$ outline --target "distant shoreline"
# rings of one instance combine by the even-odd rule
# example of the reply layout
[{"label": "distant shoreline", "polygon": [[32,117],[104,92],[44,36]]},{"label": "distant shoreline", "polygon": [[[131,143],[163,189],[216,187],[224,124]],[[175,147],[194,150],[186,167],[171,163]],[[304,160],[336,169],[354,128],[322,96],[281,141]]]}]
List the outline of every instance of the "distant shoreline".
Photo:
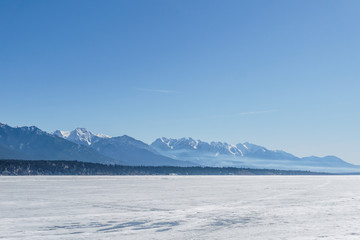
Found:
[{"label": "distant shoreline", "polygon": [[[350,174],[336,174],[332,173],[290,170],[262,169],[241,168],[229,167],[185,167],[163,166],[136,166],[110,165],[95,163],[75,161],[49,160],[12,160],[0,160],[0,176],[23,176],[46,175],[75,175],[79,176],[106,175],[165,175],[229,175],[300,175],[352,175]],[[359,173],[351,173],[355,175]]]}]

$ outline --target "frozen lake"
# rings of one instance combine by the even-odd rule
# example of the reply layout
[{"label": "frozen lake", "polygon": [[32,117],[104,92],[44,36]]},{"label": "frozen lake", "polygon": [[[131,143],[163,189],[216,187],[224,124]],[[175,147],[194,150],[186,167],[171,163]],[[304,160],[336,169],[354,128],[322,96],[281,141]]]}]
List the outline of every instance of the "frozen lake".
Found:
[{"label": "frozen lake", "polygon": [[77,176],[55,177],[39,176],[37,177],[0,177],[0,239],[132,239],[136,240],[145,239],[238,239],[360,239],[360,176],[129,176],[89,177]]}]

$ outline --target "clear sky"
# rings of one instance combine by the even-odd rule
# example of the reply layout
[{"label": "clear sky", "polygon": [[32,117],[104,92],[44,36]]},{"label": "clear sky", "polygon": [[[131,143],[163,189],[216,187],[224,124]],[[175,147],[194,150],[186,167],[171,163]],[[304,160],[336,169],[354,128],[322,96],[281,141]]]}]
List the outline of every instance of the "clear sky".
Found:
[{"label": "clear sky", "polygon": [[77,127],[85,127],[95,133],[99,132],[115,136],[126,134],[149,143],[161,136],[177,138],[188,136],[206,141],[225,141],[229,143],[250,142],[274,149],[281,149],[299,156],[318,155],[336,155],[347,161],[360,164],[360,0],[339,1],[321,0],[281,1],[199,0],[179,1],[135,0],[31,1],[1,0],[0,5],[0,121],[12,125],[35,125],[44,130],[51,131],[58,129],[71,130]]}]

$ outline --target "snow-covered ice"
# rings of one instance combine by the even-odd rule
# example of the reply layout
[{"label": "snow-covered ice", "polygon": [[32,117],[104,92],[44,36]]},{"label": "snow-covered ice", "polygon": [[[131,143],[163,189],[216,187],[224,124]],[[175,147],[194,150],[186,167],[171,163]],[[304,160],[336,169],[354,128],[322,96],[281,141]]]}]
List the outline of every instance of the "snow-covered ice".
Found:
[{"label": "snow-covered ice", "polygon": [[290,239],[360,239],[360,177],[356,176],[120,176],[92,176],[88,177],[80,176],[39,176],[35,177],[0,177],[0,239],[135,239]]}]

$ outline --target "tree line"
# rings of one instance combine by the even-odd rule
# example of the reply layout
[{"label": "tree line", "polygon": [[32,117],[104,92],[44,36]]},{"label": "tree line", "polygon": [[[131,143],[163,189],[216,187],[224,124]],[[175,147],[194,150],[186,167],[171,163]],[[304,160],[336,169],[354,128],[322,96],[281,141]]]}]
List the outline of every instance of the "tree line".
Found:
[{"label": "tree line", "polygon": [[264,169],[237,168],[233,167],[185,167],[163,166],[135,166],[113,165],[75,161],[47,160],[0,160],[0,175],[326,175],[329,173],[322,173],[306,171],[288,170]]}]

